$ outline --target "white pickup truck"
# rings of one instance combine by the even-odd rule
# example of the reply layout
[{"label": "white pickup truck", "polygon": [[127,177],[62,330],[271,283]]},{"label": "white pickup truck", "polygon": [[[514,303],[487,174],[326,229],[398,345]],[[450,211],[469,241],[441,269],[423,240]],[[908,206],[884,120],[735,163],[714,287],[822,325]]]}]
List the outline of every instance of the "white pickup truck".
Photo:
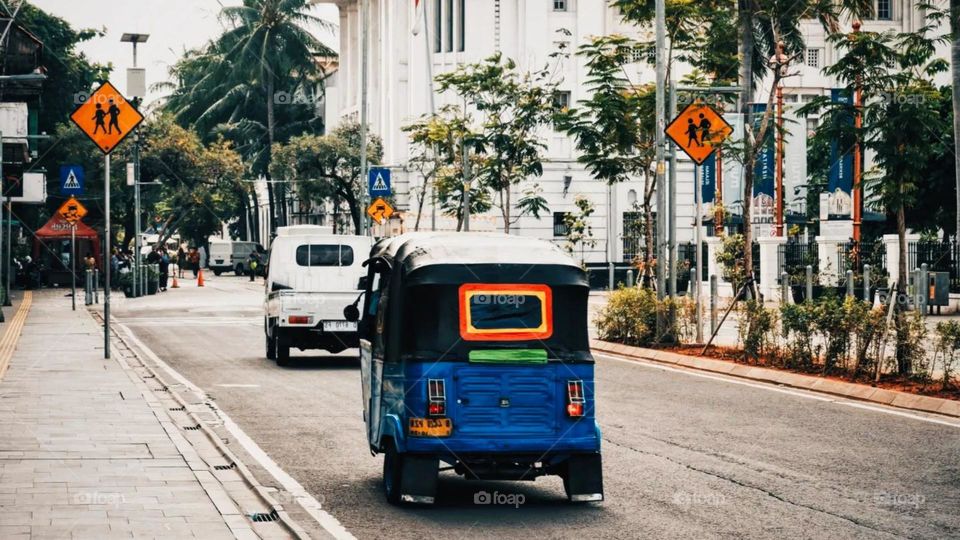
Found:
[{"label": "white pickup truck", "polygon": [[361,282],[367,275],[362,265],[369,255],[372,244],[370,237],[330,234],[329,228],[309,225],[278,228],[278,235],[271,245],[266,283],[265,318],[266,356],[284,367],[290,360],[290,348],[295,347],[301,350],[322,349],[335,353],[359,346],[357,320],[348,320],[345,314],[347,306],[357,307],[364,288]]}]

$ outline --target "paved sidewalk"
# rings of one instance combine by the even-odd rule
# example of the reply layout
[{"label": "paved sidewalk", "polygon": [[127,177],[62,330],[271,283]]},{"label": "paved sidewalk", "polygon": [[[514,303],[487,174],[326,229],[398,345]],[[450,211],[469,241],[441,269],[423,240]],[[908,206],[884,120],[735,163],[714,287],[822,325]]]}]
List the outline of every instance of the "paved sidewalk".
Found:
[{"label": "paved sidewalk", "polygon": [[[115,340],[112,360],[103,359],[103,331],[81,304],[75,313],[61,290],[33,292],[33,301],[8,368],[0,383],[0,538],[127,538],[131,537],[284,538],[292,536],[275,518],[255,523],[251,513],[271,510],[240,477],[233,466],[226,466],[215,445],[189,425],[185,412],[178,412],[164,388],[156,388]],[[0,332],[6,332],[14,317],[11,310]]]}]

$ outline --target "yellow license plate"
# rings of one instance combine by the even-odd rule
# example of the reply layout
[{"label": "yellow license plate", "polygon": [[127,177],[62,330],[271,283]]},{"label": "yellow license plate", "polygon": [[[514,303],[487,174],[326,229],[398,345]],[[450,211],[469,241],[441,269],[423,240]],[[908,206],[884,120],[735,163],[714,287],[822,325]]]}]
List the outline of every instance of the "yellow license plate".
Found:
[{"label": "yellow license plate", "polygon": [[452,431],[452,421],[448,418],[429,419],[419,418],[409,418],[409,435],[423,437],[447,437],[451,435]]}]

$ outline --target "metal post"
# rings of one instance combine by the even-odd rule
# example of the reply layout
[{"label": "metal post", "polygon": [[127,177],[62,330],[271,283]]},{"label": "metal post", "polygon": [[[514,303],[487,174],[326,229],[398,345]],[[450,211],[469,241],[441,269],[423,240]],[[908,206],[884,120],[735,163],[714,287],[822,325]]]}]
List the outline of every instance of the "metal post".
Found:
[{"label": "metal post", "polygon": [[718,279],[716,275],[710,275],[710,308],[711,330],[711,334],[715,334],[717,329],[718,303]]},{"label": "metal post", "polygon": [[631,288],[634,286],[634,278],[632,269],[628,269],[626,273],[626,287]]},{"label": "metal post", "polygon": [[[7,242],[5,246],[6,250],[4,258],[5,280],[5,285],[4,306],[12,306],[11,298],[9,292],[12,284],[11,277],[12,229],[12,197],[8,196],[7,199]],[[1,144],[3,139],[0,139]]]},{"label": "metal post", "polygon": [[[0,132],[0,188],[6,189],[5,182],[2,181],[3,177],[2,156],[2,147],[3,135],[1,130]],[[3,205],[0,203],[0,226],[2,228],[3,215]],[[0,253],[2,253],[3,240],[2,229],[0,228]],[[0,307],[0,322],[5,322],[5,320],[2,309]],[[7,298],[8,294],[4,286],[3,296]],[[2,274],[0,274],[0,284],[2,284]],[[2,272],[2,265],[0,265],[0,272]],[[36,264],[40,264],[38,260]]]},{"label": "metal post", "polygon": [[[859,138],[859,131],[862,126],[861,99],[862,99],[861,78],[858,74],[856,78],[853,100],[854,110],[854,126],[858,134],[854,145],[852,199],[853,241],[858,247],[861,240],[862,209],[863,205],[861,151],[861,144]],[[861,24],[859,20],[854,20],[852,24],[853,31],[855,35],[860,32]],[[859,263],[859,249],[854,252],[855,262]]]},{"label": "metal post", "polygon": [[806,292],[805,300],[809,302],[813,302],[813,271],[811,265],[805,265],[805,294]]},{"label": "metal post", "polygon": [[789,304],[790,285],[789,274],[786,272],[782,272],[781,277],[781,304]]},{"label": "metal post", "polygon": [[[367,99],[368,91],[368,67],[369,45],[368,41],[369,21],[369,0],[360,0],[361,24],[361,87],[360,120],[360,167],[361,185],[366,185],[368,172],[367,153],[368,123]],[[369,205],[367,189],[362,189],[361,222],[364,225],[362,235],[367,236],[372,234],[372,228],[367,224],[366,209]]]},{"label": "metal post", "polygon": [[855,290],[853,276],[853,270],[846,270],[846,287],[847,291],[846,295],[849,297],[855,297]]},{"label": "metal post", "polygon": [[[668,197],[668,235],[669,240],[667,265],[669,269],[669,293],[671,298],[677,298],[677,268],[678,258],[677,217],[677,152],[675,147],[671,147],[669,158]],[[669,88],[669,111],[671,117],[677,115],[677,87],[675,81],[670,81]],[[698,336],[698,343],[701,341]]]},{"label": "metal post", "polygon": [[76,225],[71,223],[71,286],[72,292],[71,296],[72,302],[72,310],[76,312],[76,254],[75,237]]},{"label": "metal post", "polygon": [[105,216],[104,243],[105,248],[104,259],[105,262],[104,267],[105,285],[104,290],[104,358],[108,359],[111,358],[110,344],[110,307],[111,285],[111,266],[110,266],[112,254],[110,188],[110,154],[105,154],[105,161],[104,212]]},{"label": "metal post", "polygon": [[868,263],[863,266],[863,300],[866,302],[870,302],[871,278],[871,267]]},{"label": "metal post", "polygon": [[[656,135],[656,197],[657,215],[656,270],[658,299],[664,297],[666,283],[664,269],[664,239],[666,228],[666,192],[664,184],[665,170],[664,162],[666,142],[664,131],[666,123],[666,55],[665,0],[655,0],[655,62],[656,66],[655,107],[656,125],[654,131]],[[658,317],[658,326],[663,324]]]},{"label": "metal post", "polygon": [[463,188],[464,192],[463,201],[463,231],[470,232],[470,212],[471,208],[470,189],[471,186],[469,152],[465,140],[462,140],[462,158],[463,180]]},{"label": "metal post", "polygon": [[607,245],[606,253],[608,269],[608,290],[613,291],[615,287],[614,250],[615,225],[614,224],[614,189],[612,184],[607,184]]},{"label": "metal post", "polygon": [[929,298],[928,267],[928,263],[922,263],[920,270],[920,277],[918,285],[919,299],[920,301],[919,306],[921,315],[927,315],[927,306]]},{"label": "metal post", "polygon": [[[695,290],[696,331],[696,339],[698,344],[702,342],[702,284],[701,268],[702,248],[702,198],[701,173],[700,166],[694,164],[694,178],[695,218],[695,249],[694,258],[695,268],[693,274],[695,281],[694,292]],[[675,201],[671,199],[671,214],[675,215],[676,207]],[[672,245],[675,240],[671,240]]]},{"label": "metal post", "polygon": [[88,306],[93,303],[92,282],[92,278],[93,274],[91,269],[86,269],[85,274],[85,305]]},{"label": "metal post", "polygon": [[132,269],[133,273],[132,286],[132,297],[136,299],[142,292],[138,286],[137,277],[142,270],[140,258],[141,254],[141,225],[140,221],[141,213],[141,201],[139,171],[139,128],[135,135],[136,139],[136,143],[134,147],[135,158],[134,169],[134,187],[135,209],[135,228],[134,253]]},{"label": "metal post", "polygon": [[99,304],[99,269],[94,269],[93,287],[94,303]]},{"label": "metal post", "polygon": [[158,292],[160,291],[161,279],[159,268],[159,264],[154,264],[153,267],[155,272],[156,278],[156,286]]},{"label": "metal post", "polygon": [[[775,236],[780,237],[785,236],[784,225],[784,187],[783,183],[784,169],[784,125],[783,112],[784,108],[783,85],[782,81],[777,84],[776,93],[777,107],[776,116],[777,127],[776,142],[776,161],[775,165],[776,175],[776,183],[775,188],[776,192],[775,211]],[[778,42],[778,55],[783,54],[783,44]]]}]

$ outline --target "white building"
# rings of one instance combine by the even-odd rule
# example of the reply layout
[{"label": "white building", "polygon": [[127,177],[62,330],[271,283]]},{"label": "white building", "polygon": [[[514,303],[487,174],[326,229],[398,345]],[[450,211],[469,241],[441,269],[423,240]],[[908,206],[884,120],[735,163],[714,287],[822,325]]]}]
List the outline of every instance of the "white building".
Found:
[{"label": "white building", "polygon": [[[517,62],[521,69],[538,70],[549,62],[549,56],[564,41],[571,52],[591,36],[618,33],[649,41],[648,31],[621,23],[619,13],[604,0],[425,0],[428,17],[427,32],[412,36],[415,13],[413,0],[369,0],[370,12],[369,45],[369,93],[368,110],[371,128],[384,142],[384,162],[393,169],[394,191],[401,210],[410,212],[406,226],[410,229],[416,217],[410,192],[421,180],[406,167],[411,152],[406,134],[400,129],[430,110],[427,61],[434,75],[455,69],[459,64],[479,61],[498,51]],[[572,212],[574,195],[586,194],[598,209],[591,222],[597,245],[586,253],[587,262],[606,261],[609,214],[614,213],[614,261],[624,261],[624,221],[631,219],[631,202],[642,196],[642,179],[617,186],[613,209],[607,203],[606,187],[577,163],[571,138],[551,132],[544,141],[548,144],[543,177],[532,181],[540,183],[552,213]],[[803,190],[807,173],[807,136],[818,120],[798,118],[793,109],[838,85],[819,71],[839,56],[827,43],[825,33],[816,20],[804,24],[807,44],[802,66],[793,66],[798,75],[787,79],[785,89],[787,138],[784,164],[786,208],[802,212]],[[339,118],[359,117],[361,29],[358,0],[328,0],[340,7],[340,62],[335,99],[339,99]],[[923,23],[916,0],[874,0],[878,18],[864,22],[863,29],[917,30]],[[693,165],[683,156],[677,168],[678,238],[681,243],[693,239]],[[583,61],[573,55],[560,66],[562,98],[573,104],[588,97],[584,86],[586,71]],[[724,160],[724,200],[733,211],[741,197],[742,173],[732,160]],[[555,238],[553,220],[547,215],[541,219],[523,218],[511,230],[516,234]],[[496,209],[487,216],[473,216],[472,229],[497,229],[503,226]],[[654,81],[653,68],[640,62],[629,70],[634,83],[643,84]],[[455,96],[436,94],[436,107],[451,103]],[[438,228],[453,228],[453,220],[437,217]],[[756,89],[757,101],[765,100],[768,84]],[[333,128],[338,120],[336,113],[328,114],[328,126]],[[675,78],[681,78],[686,70],[681,66],[674,68]],[[430,226],[429,204],[421,223]],[[736,126],[736,115],[726,116]]]}]

